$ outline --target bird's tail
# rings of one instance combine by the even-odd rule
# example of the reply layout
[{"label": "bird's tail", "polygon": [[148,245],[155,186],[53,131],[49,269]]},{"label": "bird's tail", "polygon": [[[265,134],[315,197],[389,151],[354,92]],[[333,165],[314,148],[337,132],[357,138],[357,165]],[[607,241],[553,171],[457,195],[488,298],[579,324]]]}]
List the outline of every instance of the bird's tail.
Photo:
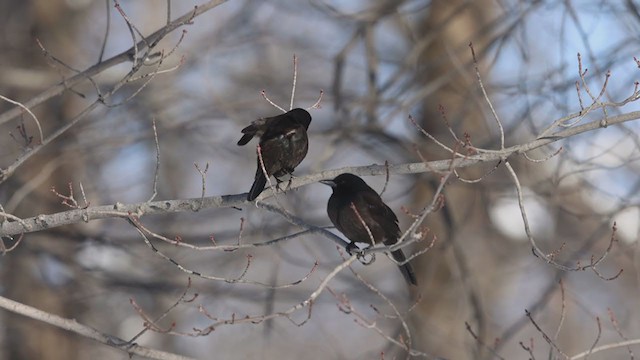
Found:
[{"label": "bird's tail", "polygon": [[[414,271],[412,267],[408,262],[404,264],[399,266],[400,271],[407,282],[413,285],[417,285],[416,277]],[[395,261],[402,263],[406,261],[406,258],[402,250],[397,250],[391,253]]]},{"label": "bird's tail", "polygon": [[253,138],[255,133],[253,132],[248,132],[250,133],[245,133],[242,137],[237,143],[237,145],[242,146],[246,144]]},{"label": "bird's tail", "polygon": [[242,129],[241,131],[243,135],[239,141],[238,140],[237,145],[242,146],[248,143],[258,132],[259,128],[255,122],[255,120],[254,122],[248,126]]},{"label": "bird's tail", "polygon": [[264,174],[261,170],[262,169],[258,169],[254,182],[248,194],[247,200],[252,201],[260,195],[260,194],[264,189],[266,185],[267,180]]}]

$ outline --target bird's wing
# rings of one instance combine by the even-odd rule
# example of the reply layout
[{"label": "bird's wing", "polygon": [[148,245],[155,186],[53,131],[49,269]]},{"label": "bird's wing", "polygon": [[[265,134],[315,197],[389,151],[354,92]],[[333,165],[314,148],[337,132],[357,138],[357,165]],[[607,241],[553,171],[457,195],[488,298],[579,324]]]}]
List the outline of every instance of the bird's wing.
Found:
[{"label": "bird's wing", "polygon": [[240,146],[247,144],[253,137],[257,136],[261,137],[269,125],[269,124],[273,122],[273,118],[260,118],[252,121],[252,123],[241,130],[243,134],[242,138],[236,143]]},{"label": "bird's wing", "polygon": [[281,116],[266,119],[266,124],[264,132],[261,136],[261,140],[268,140],[282,137],[283,136],[291,136],[294,132],[298,132],[305,131],[304,127],[300,124],[294,121],[290,116],[286,115],[279,115]]},{"label": "bird's wing", "polygon": [[260,155],[257,159],[258,169],[259,172],[262,172],[262,167],[260,163],[260,157],[261,157],[268,175],[272,175],[282,167],[282,163],[284,159],[287,155],[286,153],[286,149],[283,145],[282,141],[276,138],[264,140],[260,141]]},{"label": "bird's wing", "polygon": [[342,227],[340,223],[339,217],[338,200],[333,193],[327,204],[327,213],[329,218],[334,225],[338,230],[342,232]]},{"label": "bird's wing", "polygon": [[385,233],[385,243],[395,243],[400,232],[397,218],[394,212],[386,205],[375,191],[371,190],[372,191],[363,191],[358,193],[358,197],[363,204],[367,206],[360,206],[357,208],[366,208],[366,211],[376,224],[377,224],[382,228]]}]

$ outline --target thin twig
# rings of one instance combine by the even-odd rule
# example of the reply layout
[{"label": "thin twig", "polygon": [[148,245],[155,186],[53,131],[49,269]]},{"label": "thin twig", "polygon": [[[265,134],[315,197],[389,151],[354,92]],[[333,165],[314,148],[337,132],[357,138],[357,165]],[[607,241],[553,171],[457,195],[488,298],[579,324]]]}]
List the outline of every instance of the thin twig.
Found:
[{"label": "thin twig", "polygon": [[206,191],[206,175],[208,171],[209,167],[209,163],[207,162],[203,171],[196,162],[194,165],[197,170],[200,174],[201,176],[202,188],[200,201],[198,205],[193,210],[196,212],[200,210],[202,208]]},{"label": "thin twig", "polygon": [[152,194],[147,202],[153,201],[157,195],[157,187],[160,165],[160,152],[159,143],[156,124],[155,117],[152,117],[152,126],[156,151],[156,161],[154,174],[154,178],[152,190]]},{"label": "thin twig", "polygon": [[495,109],[489,97],[483,84],[478,66],[478,64],[475,53],[472,43],[468,43],[471,50],[475,69],[478,82],[482,91],[484,97],[491,110],[493,116],[497,124],[499,130],[500,136],[500,150],[504,149],[505,145],[505,138],[504,129]]},{"label": "thin twig", "polygon": [[276,104],[270,99],[268,97],[266,94],[266,90],[263,89],[261,92],[261,96],[270,104],[280,110],[284,113],[288,112],[283,108]]},{"label": "thin twig", "polygon": [[292,110],[294,101],[297,82],[297,65],[298,67],[297,58],[295,54],[293,56],[293,73],[292,88],[290,102],[289,110]]},{"label": "thin twig", "polygon": [[102,62],[110,30],[111,20],[111,13],[110,0],[105,0],[106,10],[106,24],[105,35],[104,35],[99,55],[98,59],[98,63]]},{"label": "thin twig", "polygon": [[547,343],[555,348],[557,352],[561,355],[566,359],[570,358],[558,347],[558,346],[541,328],[534,320],[532,315],[529,311],[525,309],[525,313],[527,317],[538,331],[539,332],[540,332],[544,339]]},{"label": "thin twig", "polygon": [[0,95],[0,99],[2,99],[21,108],[25,111],[33,118],[39,133],[40,140],[40,144],[44,142],[44,138],[42,129],[39,121],[33,112],[27,107],[21,103],[10,99],[4,96]]}]

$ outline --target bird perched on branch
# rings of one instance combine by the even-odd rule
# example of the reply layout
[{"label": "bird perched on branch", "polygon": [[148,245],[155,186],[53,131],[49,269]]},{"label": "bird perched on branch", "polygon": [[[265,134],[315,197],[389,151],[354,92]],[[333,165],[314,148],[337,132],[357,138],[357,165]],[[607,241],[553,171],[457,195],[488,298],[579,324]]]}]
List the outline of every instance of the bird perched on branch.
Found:
[{"label": "bird perched on branch", "polygon": [[[356,247],[354,243],[367,243],[372,245],[381,242],[388,246],[395,244],[400,236],[400,231],[397,218],[393,211],[384,203],[378,193],[370,187],[358,176],[346,173],[340,175],[332,180],[324,180],[320,182],[330,186],[334,189],[327,205],[327,212],[330,219],[337,229],[345,235],[351,242],[347,247],[348,252]],[[409,262],[398,266],[404,278],[410,284],[417,285],[415,274]],[[406,258],[402,250],[396,250],[391,253],[394,259],[399,263],[405,262]]]},{"label": "bird perched on branch", "polygon": [[264,190],[268,176],[273,176],[280,182],[280,177],[293,172],[295,168],[305,157],[308,151],[308,143],[307,130],[312,119],[309,113],[305,109],[297,108],[286,113],[272,117],[257,119],[242,130],[243,135],[237,144],[243,146],[256,136],[261,139],[257,148],[257,169],[254,182],[248,194],[247,200],[252,201]]}]

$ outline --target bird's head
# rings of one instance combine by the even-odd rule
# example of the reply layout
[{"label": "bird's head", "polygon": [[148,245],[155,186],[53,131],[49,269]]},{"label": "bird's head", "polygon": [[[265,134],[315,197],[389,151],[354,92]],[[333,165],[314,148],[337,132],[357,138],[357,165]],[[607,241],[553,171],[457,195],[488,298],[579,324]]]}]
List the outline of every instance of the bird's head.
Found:
[{"label": "bird's head", "polygon": [[312,119],[310,114],[309,113],[309,112],[304,109],[300,108],[295,108],[297,109],[294,109],[289,112],[294,119],[305,127],[305,129],[309,129],[308,128]]},{"label": "bird's head", "polygon": [[361,178],[355,175],[348,173],[344,173],[331,180],[321,180],[320,182],[326,185],[330,186],[334,189],[349,190],[368,189],[369,187]]}]

